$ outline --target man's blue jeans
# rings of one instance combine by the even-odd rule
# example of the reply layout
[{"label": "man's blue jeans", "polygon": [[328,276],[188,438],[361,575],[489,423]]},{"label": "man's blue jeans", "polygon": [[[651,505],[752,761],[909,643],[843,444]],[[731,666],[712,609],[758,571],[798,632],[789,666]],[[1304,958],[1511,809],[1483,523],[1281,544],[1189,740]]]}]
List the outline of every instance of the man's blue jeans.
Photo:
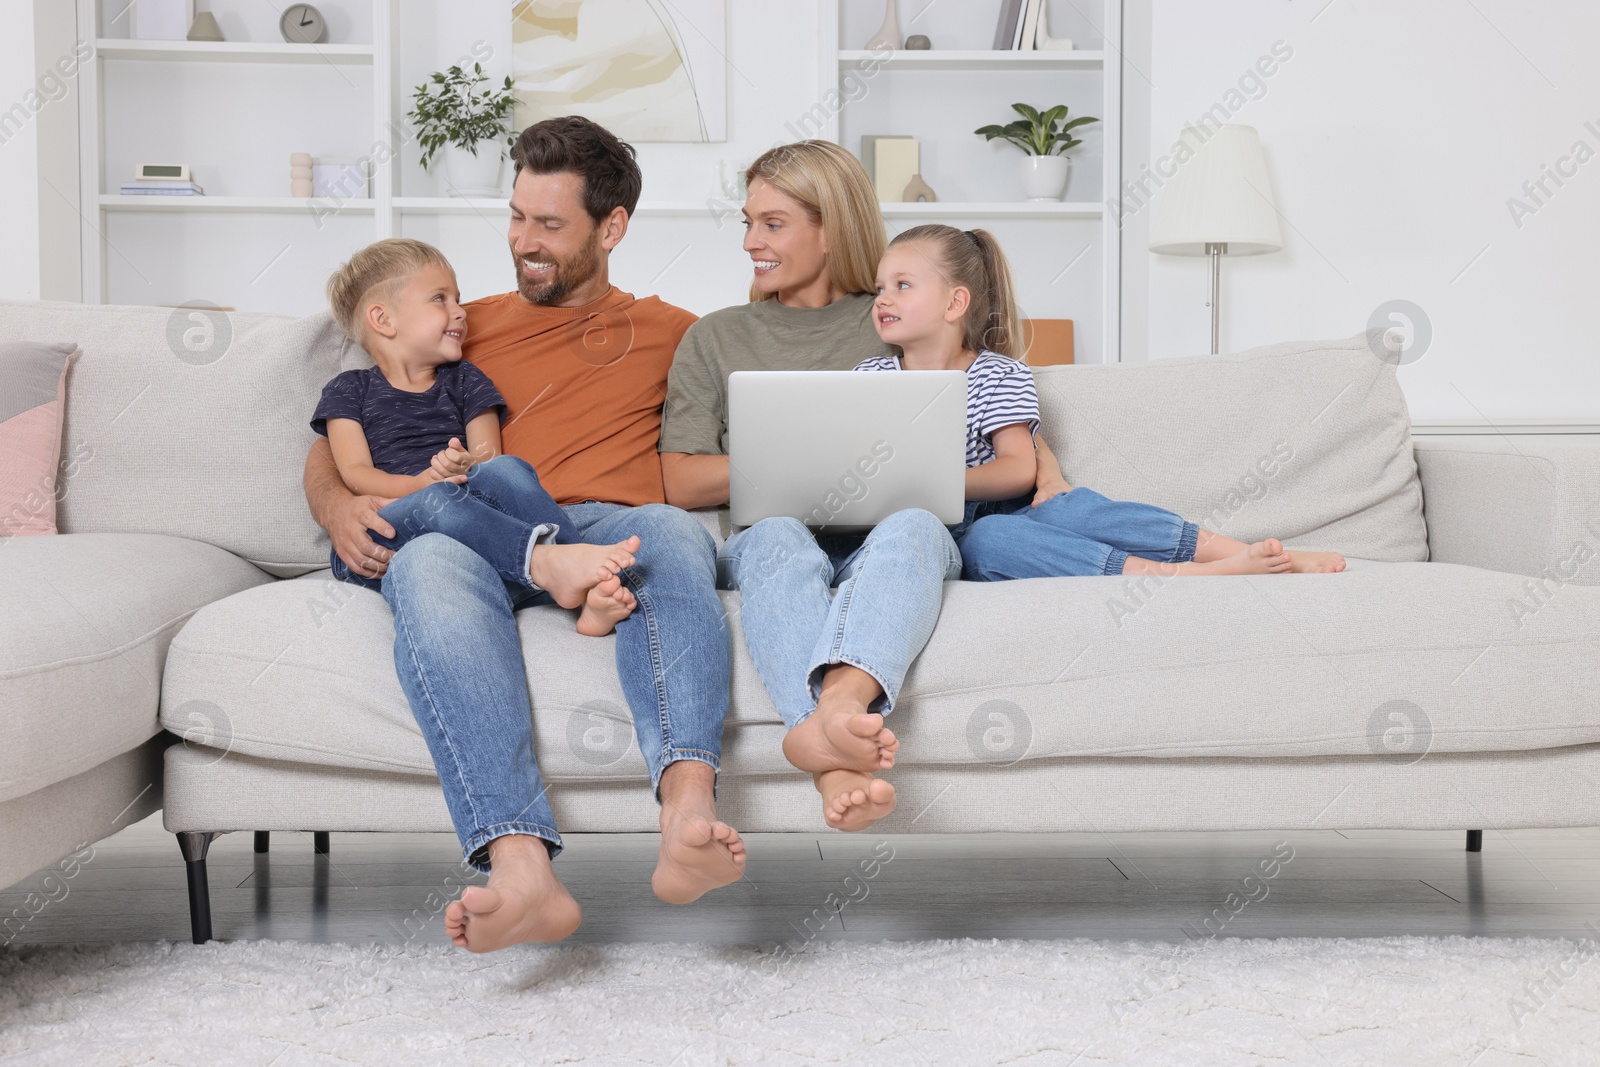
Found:
[{"label": "man's blue jeans", "polygon": [[785,724],[792,728],[814,712],[825,669],[832,664],[850,664],[873,676],[886,694],[873,710],[891,712],[907,671],[932,634],[940,612],[944,582],[959,577],[962,560],[949,533],[933,514],[917,508],[892,514],[865,536],[815,535],[797,518],[769,518],[731,536],[718,555],[718,574],[723,586],[740,590],[742,623],[752,659]]},{"label": "man's blue jeans", "polygon": [[[542,486],[533,467],[519,457],[501,455],[471,467],[466,484],[440,481],[392,502],[378,512],[397,532],[393,538],[372,534],[372,541],[393,551],[427,533],[441,533],[463,543],[483,557],[508,584],[533,591],[528,569],[533,546],[542,541],[570,543],[580,540],[571,521]],[[380,589],[380,582],[351,572],[335,552],[330,560],[334,578]]]},{"label": "man's blue jeans", "polygon": [[[400,682],[430,750],[468,863],[480,870],[488,870],[487,843],[508,833],[542,838],[554,856],[561,844],[533,751],[532,714],[515,611],[548,600],[548,595],[510,587],[484,558],[452,538],[431,532],[408,543],[393,556],[381,588],[396,620],[395,660]],[[616,629],[616,665],[654,786],[671,762],[693,759],[718,768],[729,690],[730,648],[723,610],[715,591],[715,546],[706,529],[688,513],[661,503],[635,507],[590,502],[564,508],[579,540],[605,545],[639,535],[636,563],[621,573],[639,605]]]},{"label": "man's blue jeans", "polygon": [[1120,575],[1130,554],[1160,562],[1186,562],[1194,559],[1199,527],[1169,511],[1144,503],[1113,501],[1087,488],[1076,487],[1035,507],[1029,506],[1031,496],[1001,503],[992,514],[976,508],[977,518],[956,537],[963,563],[963,577],[970,581],[997,581],[1032,577]]}]

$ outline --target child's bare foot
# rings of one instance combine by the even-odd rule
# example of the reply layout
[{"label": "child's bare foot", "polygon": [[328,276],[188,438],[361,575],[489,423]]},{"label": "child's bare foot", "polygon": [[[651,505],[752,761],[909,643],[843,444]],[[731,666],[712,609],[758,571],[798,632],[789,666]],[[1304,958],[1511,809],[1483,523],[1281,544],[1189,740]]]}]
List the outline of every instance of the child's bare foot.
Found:
[{"label": "child's bare foot", "polygon": [[1292,562],[1290,554],[1283,549],[1281,542],[1273,538],[1248,545],[1243,551],[1205,566],[1214,568],[1207,573],[1222,574],[1254,574],[1283,573],[1289,570]]},{"label": "child's bare foot", "polygon": [[892,731],[884,727],[883,715],[866,712],[866,706],[847,693],[825,690],[813,714],[786,733],[782,746],[783,752],[791,764],[801,770],[817,773],[839,769],[851,769],[867,774],[892,767],[899,744]]},{"label": "child's bare foot", "polygon": [[445,926],[453,944],[478,953],[495,951],[522,942],[552,942],[564,939],[577,929],[583,916],[579,905],[554,874],[544,841],[527,835],[509,835],[490,842],[491,872],[487,887],[470,886],[446,908]]},{"label": "child's bare foot", "polygon": [[618,623],[629,616],[637,605],[636,599],[630,589],[614,574],[592,587],[588,592],[576,626],[577,632],[587,636],[601,637],[610,634]]},{"label": "child's bare foot", "polygon": [[665,902],[675,904],[690,903],[712,890],[739,880],[745,874],[746,850],[741,837],[732,827],[705,813],[697,814],[670,809],[664,805],[662,815],[662,838],[657,868],[653,874],[651,884],[656,896]]},{"label": "child's bare foot", "polygon": [[1288,552],[1291,557],[1291,570],[1295,573],[1341,573],[1346,567],[1346,562],[1342,554],[1335,552],[1313,552],[1296,550]]},{"label": "child's bare foot", "polygon": [[559,606],[570,609],[584,605],[588,591],[602,581],[634,563],[634,554],[640,546],[639,538],[635,536],[613,545],[565,544],[561,545],[541,544],[535,546],[530,554],[529,575],[532,582],[551,596]]},{"label": "child's bare foot", "polygon": [[897,792],[889,782],[853,770],[831,770],[814,775],[814,782],[823,799],[824,816],[829,826],[843,831],[854,832],[866,829],[895,809]]}]

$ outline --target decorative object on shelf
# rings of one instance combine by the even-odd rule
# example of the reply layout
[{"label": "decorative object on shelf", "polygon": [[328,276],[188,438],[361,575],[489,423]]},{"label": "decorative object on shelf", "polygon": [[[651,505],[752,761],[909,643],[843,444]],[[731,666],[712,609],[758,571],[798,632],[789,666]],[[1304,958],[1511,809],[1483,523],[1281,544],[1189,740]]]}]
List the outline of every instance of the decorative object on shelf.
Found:
[{"label": "decorative object on shelf", "polygon": [[883,22],[876,34],[869,39],[863,47],[866,51],[880,52],[886,50],[898,50],[902,48],[897,6],[897,0],[885,0],[885,13]]},{"label": "decorative object on shelf", "polygon": [[311,198],[314,192],[313,171],[313,159],[309,153],[297,152],[290,155],[290,196],[298,198]]},{"label": "decorative object on shelf", "polygon": [[748,197],[747,176],[747,167],[731,164],[726,160],[719,160],[717,164],[717,187],[720,195],[725,199],[742,201]]},{"label": "decorative object on shelf", "polygon": [[225,41],[224,35],[214,15],[208,11],[202,11],[195,15],[187,35],[188,41],[219,42]]},{"label": "decorative object on shelf", "polygon": [[937,193],[926,182],[920,173],[915,173],[901,196],[902,202],[926,202],[933,203],[938,201]]},{"label": "decorative object on shelf", "polygon": [[135,4],[129,4],[130,37],[143,40],[183,40],[194,19],[194,0],[140,0]]},{"label": "decorative object on shelf", "polygon": [[1273,191],[1256,129],[1246,125],[1196,126],[1195,131],[1201,147],[1178,165],[1175,175],[1164,187],[1150,227],[1150,251],[1156,254],[1209,257],[1211,268],[1211,354],[1219,352],[1220,257],[1224,255],[1260,255],[1282,250],[1282,236]]},{"label": "decorative object on shelf", "polygon": [[193,182],[190,167],[186,164],[142,164],[138,166],[134,180],[122,183],[119,190],[121,195],[156,195],[197,196],[204,195],[204,188]]},{"label": "decorative object on shelf", "polygon": [[905,50],[931,50],[932,46],[930,38],[927,35],[917,34],[908,37],[905,42]]},{"label": "decorative object on shelf", "polygon": [[329,40],[326,21],[320,12],[310,4],[302,3],[295,3],[288,6],[281,15],[279,25],[280,33],[286,42],[297,44],[310,44],[325,43]]},{"label": "decorative object on shelf", "polygon": [[1074,44],[1072,38],[1055,38],[1050,36],[1048,20],[1048,4],[1041,9],[1034,46],[1036,50],[1045,51],[1070,51],[1074,49]]},{"label": "decorative object on shelf", "polygon": [[1024,353],[1023,362],[1031,366],[1074,364],[1074,321],[1070,319],[1024,319],[1021,323]]},{"label": "decorative object on shelf", "polygon": [[1021,164],[1025,196],[1029,201],[1058,201],[1064,198],[1071,160],[1063,154],[1083,142],[1070,132],[1085,124],[1097,122],[1098,118],[1086,116],[1068,120],[1069,108],[1065,105],[1058,105],[1043,112],[1025,103],[1014,103],[1012,108],[1022,117],[1005,125],[992,124],[973,131],[989,140],[1003,139],[1022,149],[1026,154]]},{"label": "decorative object on shelf", "polygon": [[907,186],[920,171],[920,144],[916,138],[903,136],[863,136],[862,141],[862,158],[880,202],[888,203],[899,202]]},{"label": "decorative object on shelf", "polygon": [[421,150],[420,164],[426,171],[436,154],[442,150],[450,195],[465,197],[501,195],[499,180],[504,148],[516,141],[509,133],[509,120],[514,110],[513,81],[508,75],[500,87],[481,87],[490,77],[476,62],[470,75],[454,65],[445,72],[434,72],[428,81],[414,89],[414,105],[406,119],[414,125]]},{"label": "decorative object on shelf", "polygon": [[513,124],[518,130],[548,118],[579,114],[602,125],[626,142],[726,142],[728,121],[727,0],[517,0],[512,9],[511,40],[516,107]]},{"label": "decorative object on shelf", "polygon": [[340,201],[369,198],[371,194],[369,170],[360,161],[353,159],[337,159],[321,158],[312,163],[312,196]]}]

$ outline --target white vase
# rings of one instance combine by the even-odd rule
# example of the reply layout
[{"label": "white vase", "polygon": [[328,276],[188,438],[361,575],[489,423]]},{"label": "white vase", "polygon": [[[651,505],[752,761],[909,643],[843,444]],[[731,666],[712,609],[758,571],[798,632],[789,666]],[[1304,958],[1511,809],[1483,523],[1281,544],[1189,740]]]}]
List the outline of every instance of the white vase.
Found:
[{"label": "white vase", "polygon": [[1020,162],[1025,198],[1030,201],[1059,201],[1063,199],[1069,175],[1070,159],[1065,156],[1043,156],[1027,155]]},{"label": "white vase", "polygon": [[886,0],[886,9],[883,22],[877,33],[863,45],[866,51],[877,52],[888,50],[900,50],[902,46],[897,8],[897,0]]},{"label": "white vase", "polygon": [[501,195],[500,178],[502,155],[499,144],[493,141],[483,141],[478,144],[476,154],[455,144],[450,144],[441,149],[448,195],[459,197],[493,197]]}]

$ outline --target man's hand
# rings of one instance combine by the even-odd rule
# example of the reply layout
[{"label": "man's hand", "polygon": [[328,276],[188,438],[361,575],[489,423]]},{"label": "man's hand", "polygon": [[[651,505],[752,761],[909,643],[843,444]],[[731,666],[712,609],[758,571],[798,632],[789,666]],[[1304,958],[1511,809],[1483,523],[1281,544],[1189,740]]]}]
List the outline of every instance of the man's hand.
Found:
[{"label": "man's hand", "polygon": [[473,456],[462,444],[458,438],[451,437],[448,447],[435,454],[430,463],[430,469],[423,474],[431,481],[451,481],[459,484],[466,482],[468,472],[475,461]]},{"label": "man's hand", "polygon": [[1053,479],[1043,479],[1038,483],[1031,507],[1036,507],[1062,493],[1070,492],[1073,487],[1063,479],[1058,477]]},{"label": "man's hand", "polygon": [[327,527],[334,550],[352,571],[368,578],[381,579],[394,552],[375,543],[368,531],[390,538],[395,536],[395,529],[377,513],[393,500],[386,498],[366,495],[348,497],[338,502]]}]

